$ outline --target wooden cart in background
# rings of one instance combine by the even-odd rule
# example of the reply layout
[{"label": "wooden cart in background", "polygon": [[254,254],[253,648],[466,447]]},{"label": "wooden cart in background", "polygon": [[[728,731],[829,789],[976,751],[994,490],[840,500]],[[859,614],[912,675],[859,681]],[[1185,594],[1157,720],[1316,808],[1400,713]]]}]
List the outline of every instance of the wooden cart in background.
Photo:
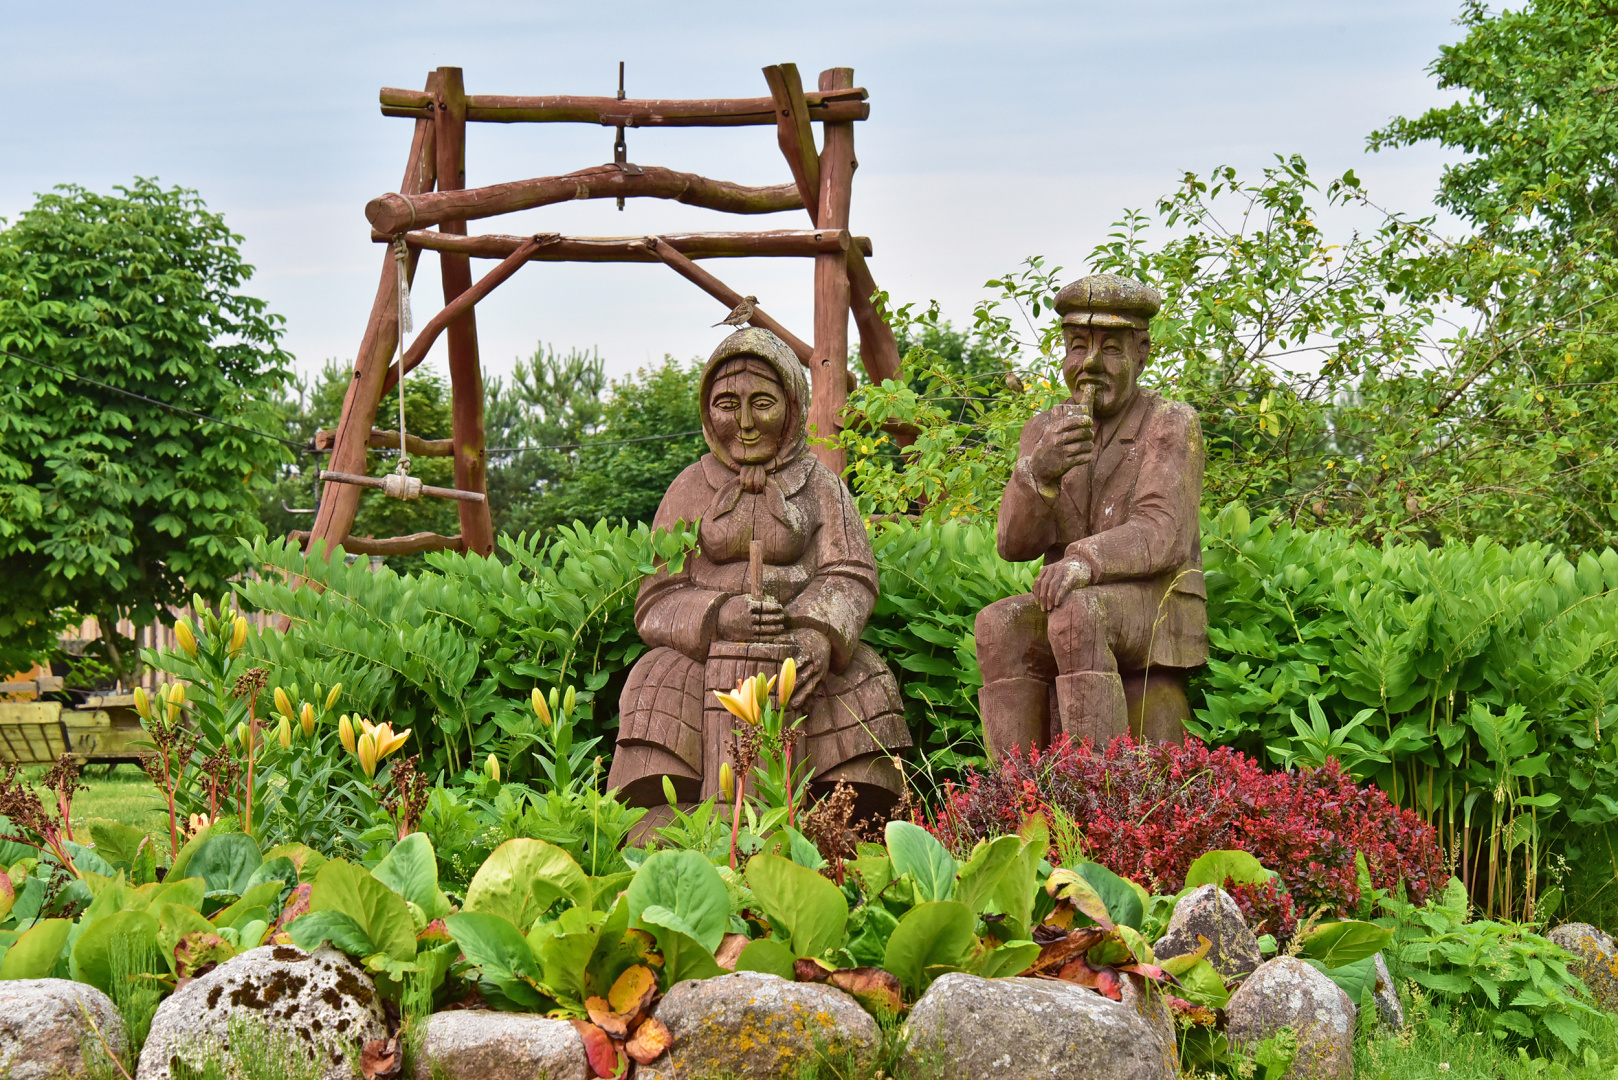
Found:
[{"label": "wooden cart in background", "polygon": [[[62,678],[45,676],[28,682],[0,684],[0,763],[31,765],[52,765],[64,752],[80,764],[112,764],[139,761],[141,754],[135,744],[145,739],[131,694],[90,694],[80,704],[37,698],[47,693],[59,693],[62,689]],[[36,700],[7,700],[11,695],[35,694]]]}]

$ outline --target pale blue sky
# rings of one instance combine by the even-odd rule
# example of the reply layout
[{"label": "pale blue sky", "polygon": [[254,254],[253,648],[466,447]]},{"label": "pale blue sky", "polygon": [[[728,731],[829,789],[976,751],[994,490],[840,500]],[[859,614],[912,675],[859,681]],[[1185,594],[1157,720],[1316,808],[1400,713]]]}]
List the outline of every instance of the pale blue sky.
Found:
[{"label": "pale blue sky", "polygon": [[[240,234],[257,274],[249,289],[287,319],[286,343],[305,370],[354,354],[374,291],[381,252],[370,242],[363,204],[399,184],[411,122],[379,116],[379,86],[419,87],[430,67],[459,64],[470,93],[612,93],[619,59],[627,61],[631,97],[762,96],[762,65],[794,60],[811,86],[822,68],[847,65],[871,94],[871,120],[857,126],[853,229],[873,238],[876,281],[899,300],[936,300],[962,321],[987,280],[1034,253],[1076,271],[1123,207],[1147,207],[1187,170],[1229,163],[1252,172],[1280,152],[1305,154],[1319,177],[1353,167],[1384,205],[1426,213],[1443,158],[1434,148],[1366,155],[1363,136],[1390,117],[1444,101],[1423,68],[1456,37],[1457,0],[1172,0],[904,4],[877,0],[810,4],[530,3],[19,3],[0,0],[8,63],[0,216],[13,217],[41,190],[65,181],[104,190],[140,174],[198,189]],[[661,266],[534,264],[478,308],[486,368],[498,374],[536,342],[600,348],[613,371],[712,349],[722,308]],[[569,172],[611,159],[612,130],[583,125],[475,125],[468,140],[469,185]],[[770,128],[632,130],[630,159],[753,184],[789,180]],[[802,212],[746,220],[644,199],[619,214],[608,199],[485,222],[486,231],[622,235],[696,228],[801,227]],[[812,331],[809,263],[792,260],[713,260],[705,265],[807,339]],[[436,269],[424,262],[433,291],[418,300],[418,320],[437,308]]]}]

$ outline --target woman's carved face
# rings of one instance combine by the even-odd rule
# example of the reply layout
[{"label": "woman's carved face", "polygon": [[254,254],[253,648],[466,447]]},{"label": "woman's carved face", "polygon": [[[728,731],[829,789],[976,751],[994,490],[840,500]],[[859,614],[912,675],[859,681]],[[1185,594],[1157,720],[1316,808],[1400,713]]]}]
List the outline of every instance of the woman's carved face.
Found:
[{"label": "woman's carved face", "polygon": [[716,379],[711,387],[708,403],[713,433],[735,463],[745,465],[763,465],[772,460],[780,449],[787,422],[787,399],[779,381],[745,369]]}]

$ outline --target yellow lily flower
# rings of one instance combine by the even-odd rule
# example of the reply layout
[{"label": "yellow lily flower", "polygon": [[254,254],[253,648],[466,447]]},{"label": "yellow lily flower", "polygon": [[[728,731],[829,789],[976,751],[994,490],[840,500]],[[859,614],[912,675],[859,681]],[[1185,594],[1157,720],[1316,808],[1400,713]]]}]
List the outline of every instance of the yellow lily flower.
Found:
[{"label": "yellow lily flower", "polygon": [[781,707],[785,708],[792,695],[796,685],[797,669],[795,658],[789,657],[784,661],[780,674],[779,700]]},{"label": "yellow lily flower", "polygon": [[373,735],[366,733],[359,736],[357,742],[356,753],[362,768],[368,777],[374,778],[378,762],[377,746]]},{"label": "yellow lily flower", "polygon": [[354,729],[347,714],[343,714],[340,718],[338,726],[338,732],[340,741],[345,750],[350,753],[356,753],[356,739]]},{"label": "yellow lily flower", "polygon": [[175,635],[178,643],[187,656],[194,659],[197,653],[197,642],[188,621],[180,620],[175,625]]},{"label": "yellow lily flower", "polygon": [[372,732],[378,751],[378,760],[385,758],[400,749],[405,744],[412,730],[407,728],[396,734],[392,732],[391,723],[383,723],[375,727]]},{"label": "yellow lily flower", "polygon": [[725,709],[746,723],[755,726],[759,723],[757,700],[748,679],[739,682],[735,692],[713,691],[716,697]]},{"label": "yellow lily flower", "polygon": [[235,620],[229,647],[230,655],[234,656],[240,653],[245,645],[248,629],[248,623],[245,617],[238,616]]}]

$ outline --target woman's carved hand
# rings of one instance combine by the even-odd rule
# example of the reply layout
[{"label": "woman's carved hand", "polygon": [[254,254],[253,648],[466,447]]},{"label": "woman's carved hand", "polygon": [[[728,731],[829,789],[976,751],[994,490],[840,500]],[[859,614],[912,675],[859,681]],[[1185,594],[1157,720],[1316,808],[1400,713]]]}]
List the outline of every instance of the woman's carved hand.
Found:
[{"label": "woman's carved hand", "polygon": [[789,638],[797,648],[798,673],[796,687],[790,701],[791,708],[801,709],[804,704],[819,687],[829,668],[830,650],[830,641],[822,632],[806,627],[800,627],[789,632]]},{"label": "woman's carved hand", "polygon": [[741,642],[777,640],[786,632],[785,614],[781,604],[773,600],[758,600],[746,595],[736,595],[726,601],[720,609],[717,628],[718,636],[724,640]]}]

